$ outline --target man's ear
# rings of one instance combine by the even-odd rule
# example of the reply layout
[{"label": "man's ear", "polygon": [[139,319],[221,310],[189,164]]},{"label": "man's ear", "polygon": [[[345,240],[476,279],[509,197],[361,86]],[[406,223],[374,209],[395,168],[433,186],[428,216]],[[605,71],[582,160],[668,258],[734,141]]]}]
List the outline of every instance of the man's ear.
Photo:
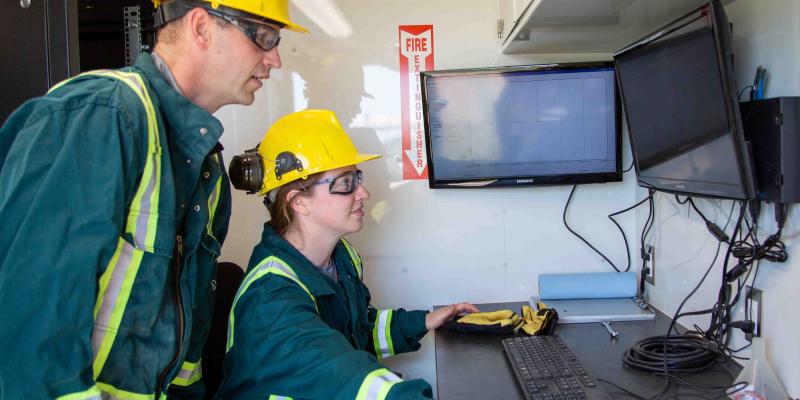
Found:
[{"label": "man's ear", "polygon": [[299,189],[295,189],[290,191],[287,195],[287,199],[288,205],[294,211],[295,215],[309,215],[310,211],[310,204],[309,206],[310,198],[307,196],[303,196]]},{"label": "man's ear", "polygon": [[195,7],[184,16],[184,27],[187,31],[189,40],[194,44],[204,49],[209,48],[212,40],[213,29],[215,24],[214,17],[210,15],[207,11],[199,7]]}]

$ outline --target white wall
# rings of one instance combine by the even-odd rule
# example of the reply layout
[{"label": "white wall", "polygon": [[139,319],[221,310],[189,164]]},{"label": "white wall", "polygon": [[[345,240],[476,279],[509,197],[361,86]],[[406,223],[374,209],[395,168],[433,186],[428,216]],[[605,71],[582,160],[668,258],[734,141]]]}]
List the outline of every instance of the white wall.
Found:
[{"label": "white wall", "polygon": [[[766,97],[800,95],[800,67],[797,62],[800,58],[800,0],[737,0],[726,6],[726,12],[733,26],[736,78],[740,89],[751,83],[757,65],[764,65],[770,72]],[[649,240],[656,248],[656,285],[650,289],[650,301],[663,311],[672,314],[683,299],[697,283],[714,257],[716,243],[697,214],[689,211],[686,205],[678,205],[672,196],[659,194],[656,201],[657,221]],[[800,344],[797,339],[800,328],[800,315],[792,305],[800,284],[800,248],[795,237],[800,229],[800,215],[793,209],[784,229],[789,261],[781,265],[762,261],[755,285],[764,291],[764,329],[767,358],[791,396],[800,396]],[[704,285],[687,303],[683,311],[709,308],[715,303],[721,278],[721,267],[725,249],[723,245],[720,256]],[[716,201],[700,200],[698,205],[707,216],[721,226],[725,224],[731,205],[731,201]],[[762,210],[761,219],[762,238],[776,231],[771,204]],[[705,329],[710,321],[707,316],[687,318],[680,321],[687,326],[697,324]],[[637,230],[641,229],[646,217],[646,210],[639,210],[637,218]],[[732,347],[737,348],[746,343],[741,335],[736,334]],[[743,312],[740,306],[734,318],[743,319]],[[639,199],[646,195],[643,190],[637,189]],[[744,350],[741,355],[747,356],[750,350]]]},{"label": "white wall", "polygon": [[[223,138],[226,160],[257,143],[271,123],[286,114],[307,107],[334,109],[361,151],[384,154],[383,158],[362,165],[372,196],[364,229],[351,237],[365,260],[366,280],[378,307],[424,308],[464,300],[479,303],[523,300],[537,293],[536,278],[539,273],[607,271],[611,268],[569,233],[560,222],[569,187],[486,190],[429,190],[426,181],[402,181],[397,25],[434,24],[435,68],[442,69],[563,61],[610,59],[609,54],[500,56],[496,36],[497,0],[382,0],[378,1],[338,0],[338,5],[354,32],[349,38],[330,38],[293,6],[291,15],[313,31],[309,36],[286,32],[280,48],[285,67],[274,72],[252,107],[226,107],[217,113],[227,130]],[[765,64],[773,74],[767,95],[798,94],[798,18],[798,0],[737,0],[727,8],[736,29],[738,81],[747,82],[757,64]],[[658,219],[650,240],[657,247],[657,284],[651,291],[651,299],[660,309],[672,313],[712,257],[713,244],[695,216],[687,216],[685,207],[674,206],[667,196],[658,196]],[[790,339],[798,327],[798,318],[790,310],[789,293],[798,280],[798,266],[763,265],[756,285],[765,290],[767,348],[774,366],[795,397],[798,393],[798,345]],[[625,264],[625,250],[619,234],[605,215],[628,206],[643,197],[630,172],[623,183],[579,186],[569,216],[572,225],[618,264]],[[233,219],[221,259],[246,265],[253,246],[259,239],[266,213],[260,199],[235,190]],[[427,335],[420,352],[397,357],[388,364],[408,376],[436,383],[432,335]],[[634,268],[638,270],[638,236],[644,220],[644,211],[618,218],[632,244]],[[689,310],[710,307],[719,274],[712,273],[709,281],[689,304]],[[717,205],[701,200],[701,206],[715,221],[724,221],[730,202]],[[794,215],[785,230],[792,233],[800,224]],[[625,141],[623,162],[626,167],[631,158]],[[797,247],[788,239],[792,260],[798,255]],[[767,208],[764,220],[770,219]]]}]

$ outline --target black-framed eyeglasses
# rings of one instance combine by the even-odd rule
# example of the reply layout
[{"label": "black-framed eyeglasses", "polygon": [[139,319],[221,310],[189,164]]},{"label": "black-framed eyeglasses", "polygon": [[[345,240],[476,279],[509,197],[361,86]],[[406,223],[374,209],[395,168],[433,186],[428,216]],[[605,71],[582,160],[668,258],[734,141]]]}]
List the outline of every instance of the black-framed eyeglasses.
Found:
[{"label": "black-framed eyeglasses", "polygon": [[220,18],[237,28],[255,44],[261,49],[266,52],[271,50],[279,45],[281,39],[280,34],[280,28],[263,23],[240,18],[236,18],[229,15],[212,10],[205,10],[213,16]]},{"label": "black-framed eyeglasses", "polygon": [[347,195],[352,194],[357,188],[357,187],[363,183],[363,172],[360,170],[356,170],[352,171],[348,171],[333,177],[325,178],[314,183],[314,185],[329,183],[328,190],[330,194]]}]

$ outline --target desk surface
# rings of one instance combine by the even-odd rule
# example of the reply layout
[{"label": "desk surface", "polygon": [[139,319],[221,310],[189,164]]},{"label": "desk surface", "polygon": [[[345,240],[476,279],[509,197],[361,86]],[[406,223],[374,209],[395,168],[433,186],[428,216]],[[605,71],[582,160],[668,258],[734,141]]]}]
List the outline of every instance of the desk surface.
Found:
[{"label": "desk surface", "polygon": [[[525,399],[524,395],[518,386],[514,373],[503,351],[501,339],[514,335],[471,334],[457,333],[441,329],[435,332],[436,370],[439,400],[460,399]],[[640,339],[666,333],[670,321],[669,317],[657,312],[655,321],[612,322],[612,326],[619,334],[614,340],[600,323],[558,325],[555,334],[560,335],[584,367],[596,378],[601,378],[615,383],[647,399],[663,388],[664,379],[655,375],[625,367],[622,361],[623,352]],[[731,362],[721,366],[716,366],[705,372],[684,378],[694,383],[723,386],[730,385],[740,369]],[[506,303],[478,304],[478,308],[482,311],[509,309],[519,312],[522,302]],[[599,384],[614,398],[629,398],[617,389],[604,383]],[[672,389],[670,393],[695,393],[683,386]]]}]

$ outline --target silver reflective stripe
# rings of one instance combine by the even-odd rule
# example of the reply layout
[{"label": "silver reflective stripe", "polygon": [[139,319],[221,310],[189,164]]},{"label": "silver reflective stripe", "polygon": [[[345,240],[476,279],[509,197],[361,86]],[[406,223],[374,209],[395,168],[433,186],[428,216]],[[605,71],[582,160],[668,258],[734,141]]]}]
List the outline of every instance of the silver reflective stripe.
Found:
[{"label": "silver reflective stripe", "polygon": [[[85,73],[91,75],[111,77],[125,82],[137,95],[143,103],[148,119],[148,149],[149,157],[146,161],[144,173],[135,199],[139,199],[139,204],[131,204],[126,231],[131,233],[134,237],[134,242],[142,248],[152,251],[154,235],[148,237],[147,233],[151,232],[154,212],[157,207],[153,207],[152,201],[157,199],[153,199],[153,195],[157,190],[160,173],[160,148],[158,128],[154,109],[148,93],[140,76],[135,73],[124,73],[113,70],[102,70]],[[130,230],[130,225],[135,225],[135,231]],[[146,184],[143,191],[141,184]]]},{"label": "silver reflective stripe", "polygon": [[95,326],[92,335],[93,359],[97,357],[99,350],[108,331],[104,328],[110,328],[110,320],[116,304],[119,299],[125,277],[132,260],[134,247],[124,240],[119,240],[121,247],[117,263],[107,268],[113,268],[109,282],[103,296],[100,300],[99,309],[95,318]]},{"label": "silver reflective stripe", "polygon": [[234,298],[229,315],[226,353],[230,350],[234,343],[235,331],[235,311],[239,300],[244,294],[252,283],[261,278],[271,273],[283,276],[294,281],[299,286],[308,294],[315,306],[317,312],[319,312],[315,298],[308,288],[303,284],[293,270],[281,260],[274,256],[270,256],[261,261],[259,264],[246,275]]},{"label": "silver reflective stripe", "polygon": [[274,262],[275,264],[274,258],[269,258],[268,261],[249,273],[241,284],[234,303],[235,304],[239,297],[244,294],[245,289],[254,281],[260,277],[262,272],[270,267]]},{"label": "silver reflective stripe", "polygon": [[[141,199],[141,204],[136,217],[137,221],[136,225],[135,240],[138,244],[144,244],[149,247],[153,245],[149,243],[145,244],[145,240],[147,237],[148,230],[150,229],[150,222],[154,223],[156,221],[150,217],[152,217],[151,212],[152,207],[151,200],[153,194],[155,190],[157,179],[151,176],[148,180],[147,185]],[[151,158],[155,159],[160,156],[151,153]],[[152,160],[154,167],[158,161],[156,160]]]},{"label": "silver reflective stripe", "polygon": [[290,268],[283,263],[274,260],[267,264],[268,267],[273,267],[285,273],[291,277],[295,280],[299,282],[299,279],[295,272]]},{"label": "silver reflective stripe", "polygon": [[[209,205],[215,205],[216,203],[217,197],[219,194],[219,189],[218,185],[215,184],[214,190],[211,193],[208,201]],[[210,206],[210,220],[213,220],[213,214],[214,216],[216,210],[214,209],[212,210]],[[221,178],[217,181],[220,182]],[[209,231],[210,229],[210,224],[209,226]]]},{"label": "silver reflective stripe", "polygon": [[178,378],[188,379],[192,378],[192,377],[202,373],[202,369],[201,365],[198,364],[195,369],[189,369],[185,368],[181,369],[177,375]]},{"label": "silver reflective stripe", "polygon": [[368,375],[369,382],[367,382],[368,386],[366,389],[365,397],[359,396],[358,399],[369,400],[381,400],[385,398],[389,390],[393,384],[402,381],[398,376],[384,369],[383,372],[376,376]]},{"label": "silver reflective stripe", "polygon": [[379,348],[374,350],[379,354],[379,358],[385,358],[393,356],[390,346],[390,338],[388,337],[390,334],[390,318],[392,310],[379,310],[377,320],[374,328],[378,339]]}]

